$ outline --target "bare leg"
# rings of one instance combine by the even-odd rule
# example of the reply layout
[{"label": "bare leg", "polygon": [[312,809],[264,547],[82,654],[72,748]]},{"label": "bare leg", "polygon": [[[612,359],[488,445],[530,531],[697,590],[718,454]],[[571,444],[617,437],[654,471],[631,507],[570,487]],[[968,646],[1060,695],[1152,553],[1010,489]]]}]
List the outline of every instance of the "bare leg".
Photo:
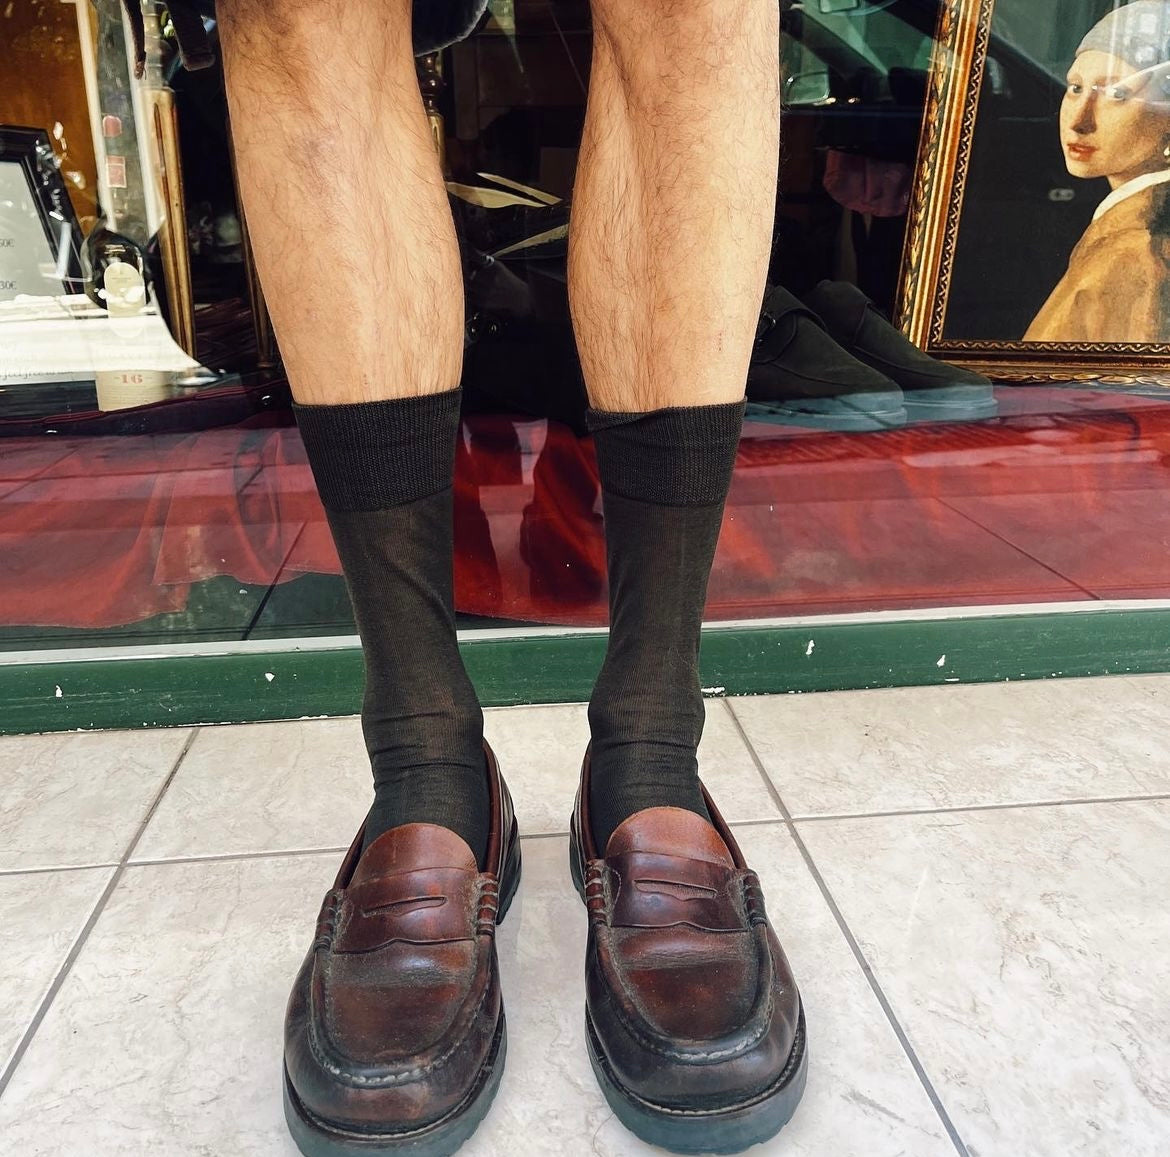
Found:
[{"label": "bare leg", "polygon": [[259,271],[295,397],[300,403],[333,404],[439,393],[457,387],[462,367],[464,306],[458,246],[438,160],[424,112],[411,50],[411,0],[221,0],[219,6],[227,81],[241,188]]},{"label": "bare leg", "polygon": [[779,7],[769,0],[593,0],[594,54],[587,114],[574,196],[569,258],[569,285],[572,314],[591,404],[601,410],[636,411],[731,402],[743,397],[753,339],[763,295],[773,227],[779,146]]}]

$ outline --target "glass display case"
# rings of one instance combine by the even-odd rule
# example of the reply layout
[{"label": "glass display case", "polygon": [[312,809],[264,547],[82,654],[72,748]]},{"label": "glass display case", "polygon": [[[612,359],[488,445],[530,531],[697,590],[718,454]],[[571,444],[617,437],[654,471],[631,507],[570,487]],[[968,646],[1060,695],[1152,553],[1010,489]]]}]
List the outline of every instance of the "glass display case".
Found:
[{"label": "glass display case", "polygon": [[[1125,332],[1053,331],[1028,339],[1111,191],[1109,177],[1082,163],[1098,145],[1074,142],[1060,112],[1084,78],[1069,77],[1084,36],[1118,3],[1062,0],[1058,21],[1028,0],[783,0],[783,140],[775,244],[749,381],[747,419],[708,597],[710,626],[806,631],[805,626],[1113,609],[1155,610],[1170,594],[1165,555],[1170,523],[1163,491],[1170,454],[1170,350],[1155,324]],[[147,71],[135,80],[118,0],[18,4],[0,43],[0,109],[0,643],[10,667],[145,655],[244,654],[356,646],[346,588],[298,434],[236,192],[221,68],[183,72],[165,4],[145,3]],[[602,629],[607,619],[603,514],[567,297],[566,256],[575,165],[589,83],[591,32],[587,0],[493,0],[475,36],[417,63],[463,254],[467,325],[455,498],[457,611],[470,639],[543,637],[552,656],[558,639]],[[808,325],[888,381],[884,394],[843,377],[813,390],[794,350]],[[765,681],[775,691],[797,677],[761,654]],[[830,678],[849,681],[844,658]]]}]

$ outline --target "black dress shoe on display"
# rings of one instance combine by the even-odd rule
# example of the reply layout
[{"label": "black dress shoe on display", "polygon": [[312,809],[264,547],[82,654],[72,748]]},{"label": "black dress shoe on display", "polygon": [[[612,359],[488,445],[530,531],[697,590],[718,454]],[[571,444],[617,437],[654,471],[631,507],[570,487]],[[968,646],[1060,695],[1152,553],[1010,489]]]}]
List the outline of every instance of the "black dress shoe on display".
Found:
[{"label": "black dress shoe on display", "polygon": [[835,342],[819,317],[781,286],[767,287],[748,375],[747,394],[749,402],[746,418],[837,431],[864,432],[904,426],[907,416],[900,388],[890,379],[848,353]]},{"label": "black dress shoe on display", "polygon": [[910,420],[972,420],[996,416],[998,410],[992,382],[983,375],[938,360],[922,352],[885,318],[865,294],[855,286],[844,282],[823,281],[804,297],[805,303],[821,317],[833,338],[851,354],[896,382],[905,393],[905,407]]}]

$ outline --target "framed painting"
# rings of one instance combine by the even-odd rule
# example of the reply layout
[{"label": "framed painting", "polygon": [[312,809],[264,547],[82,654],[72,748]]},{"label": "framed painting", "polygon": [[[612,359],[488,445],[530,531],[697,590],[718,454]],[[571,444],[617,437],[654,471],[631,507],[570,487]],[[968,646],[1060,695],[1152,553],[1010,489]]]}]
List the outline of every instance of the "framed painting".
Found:
[{"label": "framed painting", "polygon": [[1170,0],[941,0],[900,288],[899,315],[905,332],[927,353],[1010,380],[1110,380],[1170,384]]}]

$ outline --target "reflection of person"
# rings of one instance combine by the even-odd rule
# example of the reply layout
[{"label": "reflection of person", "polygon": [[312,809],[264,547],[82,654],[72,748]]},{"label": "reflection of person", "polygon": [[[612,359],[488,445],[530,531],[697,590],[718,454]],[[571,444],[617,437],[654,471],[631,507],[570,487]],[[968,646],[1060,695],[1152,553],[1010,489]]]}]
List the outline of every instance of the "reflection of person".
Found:
[{"label": "reflection of person", "polygon": [[1025,341],[1170,343],[1170,0],[1137,0],[1104,18],[1082,42],[1068,76],[1068,86],[1060,114],[1061,138],[1070,174],[1084,179],[1107,178],[1112,188],[1070,258],[1068,271],[1028,330]]},{"label": "reflection of person", "polygon": [[[304,1153],[451,1154],[485,1114],[503,1067],[504,1023],[493,933],[519,879],[519,847],[508,794],[483,741],[483,716],[457,642],[452,601],[452,465],[459,423],[464,304],[458,241],[413,62],[412,0],[218,0],[239,181],[260,273],[296,401],[299,425],[352,595],[368,671],[363,720],[376,797],[328,895],[289,1003],[285,1025],[285,1118]],[[779,156],[779,23],[776,3],[741,3],[729,23],[724,0],[593,0],[594,54],[569,241],[569,297],[597,446],[608,550],[611,636],[588,715],[592,737],[574,821],[574,870],[591,915],[588,969],[589,1044],[605,1095],[638,1134],[692,1152],[747,1146],[777,1132],[800,1100],[806,1069],[800,997],[747,869],[698,778],[696,752],[704,717],[697,662],[704,599],[741,430],[746,380],[769,259]],[[487,0],[422,0],[449,44],[483,13]]]}]

